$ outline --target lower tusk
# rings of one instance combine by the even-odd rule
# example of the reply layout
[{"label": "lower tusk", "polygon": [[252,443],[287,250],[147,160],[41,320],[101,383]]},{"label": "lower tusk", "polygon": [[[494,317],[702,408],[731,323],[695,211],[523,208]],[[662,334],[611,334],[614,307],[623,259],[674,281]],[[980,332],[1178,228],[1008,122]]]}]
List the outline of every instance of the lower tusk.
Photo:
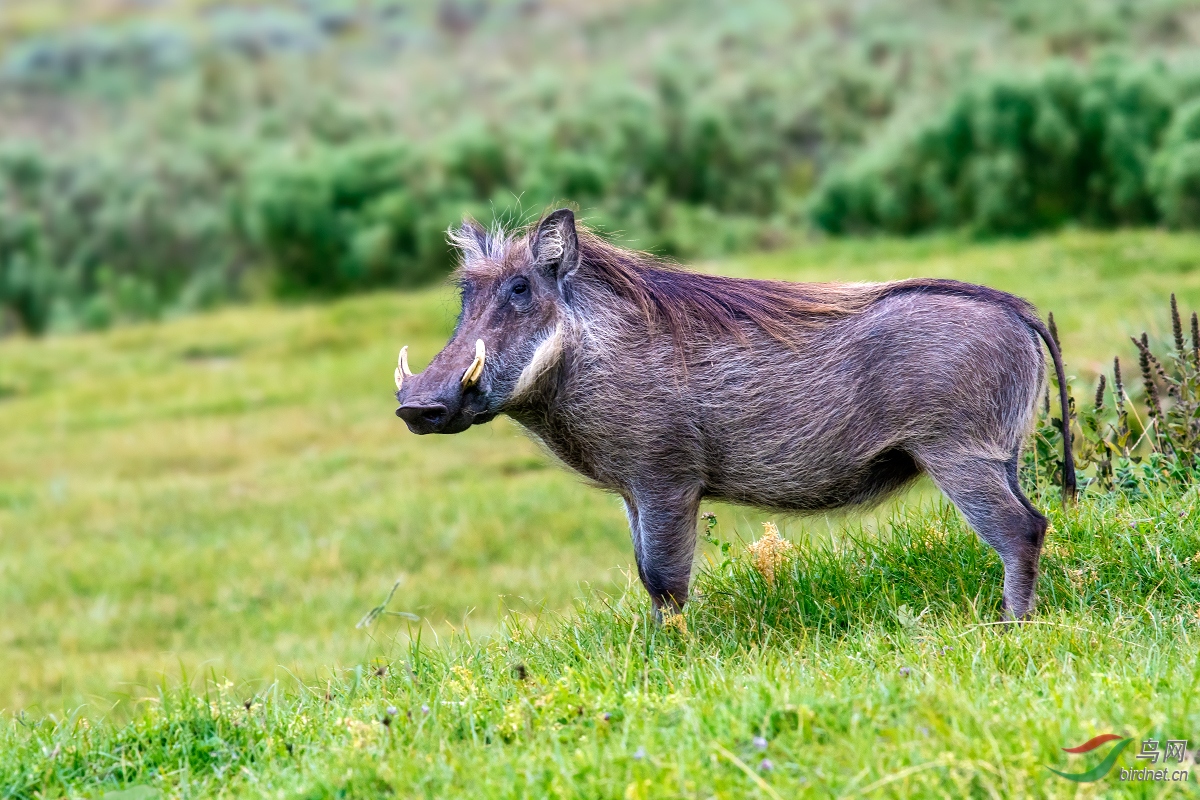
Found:
[{"label": "lower tusk", "polygon": [[476,355],[470,366],[466,370],[461,380],[462,387],[465,389],[477,383],[481,378],[485,361],[486,352],[483,340],[479,339],[476,343]]}]

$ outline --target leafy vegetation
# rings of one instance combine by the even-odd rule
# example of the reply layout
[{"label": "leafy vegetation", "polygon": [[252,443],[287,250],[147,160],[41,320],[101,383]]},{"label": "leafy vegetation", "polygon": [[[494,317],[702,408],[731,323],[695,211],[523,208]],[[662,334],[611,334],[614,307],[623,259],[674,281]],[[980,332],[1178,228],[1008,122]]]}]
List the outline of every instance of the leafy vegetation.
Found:
[{"label": "leafy vegetation", "polygon": [[[1154,356],[1149,337],[1144,331],[1139,338],[1129,337],[1137,350],[1142,403],[1135,403],[1127,390],[1119,356],[1113,359],[1111,385],[1106,374],[1100,373],[1090,408],[1082,409],[1073,396],[1068,399],[1077,472],[1086,472],[1082,484],[1100,492],[1121,492],[1138,496],[1149,485],[1165,483],[1188,488],[1200,481],[1200,319],[1194,311],[1191,315],[1189,344],[1175,294],[1170,295],[1171,345],[1164,360]],[[1062,460],[1061,417],[1052,417],[1049,388],[1039,424],[1024,455],[1024,478],[1027,488],[1043,496],[1050,486],[1061,486]],[[1056,337],[1057,331],[1052,314],[1049,328]]]},{"label": "leafy vegetation", "polygon": [[912,233],[935,228],[968,226],[981,233],[1023,233],[1071,222],[1103,226],[1164,221],[1186,228],[1200,222],[1192,207],[1196,182],[1194,149],[1200,136],[1195,98],[1200,85],[1190,73],[1172,75],[1163,69],[1104,61],[1087,71],[1059,65],[1036,77],[989,79],[962,92],[943,113],[912,131],[881,140],[847,166],[830,175],[814,200],[814,216],[820,227],[839,234],[880,230],[896,233]]},{"label": "leafy vegetation", "polygon": [[[684,258],[786,244],[806,227],[813,189],[828,174],[816,201],[817,219],[829,230],[913,230],[966,224],[982,231],[1023,231],[1074,220],[1101,225],[1166,221],[1181,228],[1194,225],[1196,196],[1190,52],[1192,0],[1159,0],[1135,4],[1082,0],[1057,4],[948,4],[935,0],[890,0],[859,9],[766,0],[738,6],[656,0],[558,4],[445,2],[165,3],[131,17],[110,3],[18,2],[0,8],[0,41],[7,42],[0,85],[0,330],[67,331],[174,314],[235,298],[336,294],[370,287],[415,285],[444,273],[450,262],[442,231],[468,211],[483,220],[523,221],[552,203],[576,202],[592,225],[646,249]],[[1044,78],[998,82],[980,76],[1033,69],[1065,54],[1089,65],[1123,55],[1133,65],[1054,69]],[[947,121],[926,129],[916,150],[882,134],[947,102]],[[847,171],[838,166],[877,139]]]}]

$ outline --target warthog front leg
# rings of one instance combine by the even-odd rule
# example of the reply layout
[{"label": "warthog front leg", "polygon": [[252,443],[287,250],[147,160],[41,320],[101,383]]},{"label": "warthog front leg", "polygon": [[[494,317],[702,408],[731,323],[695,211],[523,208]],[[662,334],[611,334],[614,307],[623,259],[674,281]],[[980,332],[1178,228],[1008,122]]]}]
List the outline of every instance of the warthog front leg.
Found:
[{"label": "warthog front leg", "polygon": [[677,612],[687,600],[697,532],[697,521],[701,491],[695,487],[633,491],[625,499],[639,576],[651,598],[657,615],[660,619],[665,608]]}]

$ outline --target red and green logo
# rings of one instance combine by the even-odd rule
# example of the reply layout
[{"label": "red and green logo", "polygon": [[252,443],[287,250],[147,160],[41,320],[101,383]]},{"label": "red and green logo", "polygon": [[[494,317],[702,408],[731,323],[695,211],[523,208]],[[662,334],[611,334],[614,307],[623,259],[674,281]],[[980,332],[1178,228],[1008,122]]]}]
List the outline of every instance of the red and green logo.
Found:
[{"label": "red and green logo", "polygon": [[1068,780],[1079,783],[1095,782],[1105,777],[1112,769],[1120,755],[1133,740],[1132,738],[1124,738],[1115,734],[1101,734],[1078,746],[1063,748],[1065,752],[1073,754],[1082,754],[1089,753],[1106,744],[1115,741],[1119,742],[1109,752],[1101,762],[1091,769],[1084,772],[1074,773],[1063,772],[1048,766],[1051,771]]}]

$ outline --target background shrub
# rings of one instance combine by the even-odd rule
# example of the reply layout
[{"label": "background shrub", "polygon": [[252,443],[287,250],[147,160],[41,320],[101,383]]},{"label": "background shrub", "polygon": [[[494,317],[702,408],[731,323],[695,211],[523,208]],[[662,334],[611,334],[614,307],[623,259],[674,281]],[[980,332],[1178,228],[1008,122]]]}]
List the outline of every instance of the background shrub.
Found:
[{"label": "background shrub", "polygon": [[967,226],[980,233],[1026,233],[1071,222],[1093,225],[1144,224],[1158,220],[1173,160],[1162,165],[1163,179],[1151,181],[1152,163],[1183,92],[1181,81],[1161,68],[1109,62],[1089,70],[1057,65],[1037,77],[989,79],[962,91],[934,120],[890,137],[828,176],[814,196],[812,217],[821,228],[834,233],[881,231],[906,234],[943,227]]},{"label": "background shrub", "polygon": [[1165,222],[1176,228],[1200,228],[1200,101],[1194,100],[1182,105],[1175,113],[1163,147],[1155,157],[1150,178],[1158,208]]},{"label": "background shrub", "polygon": [[421,178],[408,152],[401,146],[365,146],[343,151],[324,149],[298,157],[292,154],[276,157],[252,169],[245,191],[243,228],[251,245],[257,247],[276,268],[281,290],[291,293],[307,290],[331,292],[403,280],[405,267],[421,257],[416,234]]},{"label": "background shrub", "polygon": [[33,150],[15,151],[0,159],[0,267],[3,271],[2,302],[23,327],[36,333],[52,326],[66,328],[106,324],[116,318],[146,318],[180,303],[193,306],[234,295],[232,273],[237,245],[232,236],[224,201],[229,187],[203,154],[193,150],[142,149],[136,158],[124,147],[86,157],[56,156]]},{"label": "background shrub", "polygon": [[[1187,25],[1187,0],[1129,5],[1096,0],[1008,4],[998,18],[992,8],[925,0],[894,0],[837,9],[768,0],[745,7],[643,0],[617,15],[570,2],[552,13],[526,0],[429,4],[327,0],[155,4],[132,12],[89,0],[61,8],[32,0],[10,0],[0,16],[0,306],[4,330],[68,329],[168,314],[265,291],[326,296],[377,286],[407,286],[433,279],[451,266],[443,231],[465,213],[510,224],[528,221],[552,204],[575,203],[589,224],[628,244],[682,259],[786,242],[812,225],[836,234],[966,227],[985,234],[1025,233],[1058,225],[1196,224],[1198,156],[1189,102],[1200,93],[1195,74],[1133,61],[1150,56],[1178,66],[1200,41]],[[1046,62],[1045,56],[1070,56],[1070,66]]]}]

